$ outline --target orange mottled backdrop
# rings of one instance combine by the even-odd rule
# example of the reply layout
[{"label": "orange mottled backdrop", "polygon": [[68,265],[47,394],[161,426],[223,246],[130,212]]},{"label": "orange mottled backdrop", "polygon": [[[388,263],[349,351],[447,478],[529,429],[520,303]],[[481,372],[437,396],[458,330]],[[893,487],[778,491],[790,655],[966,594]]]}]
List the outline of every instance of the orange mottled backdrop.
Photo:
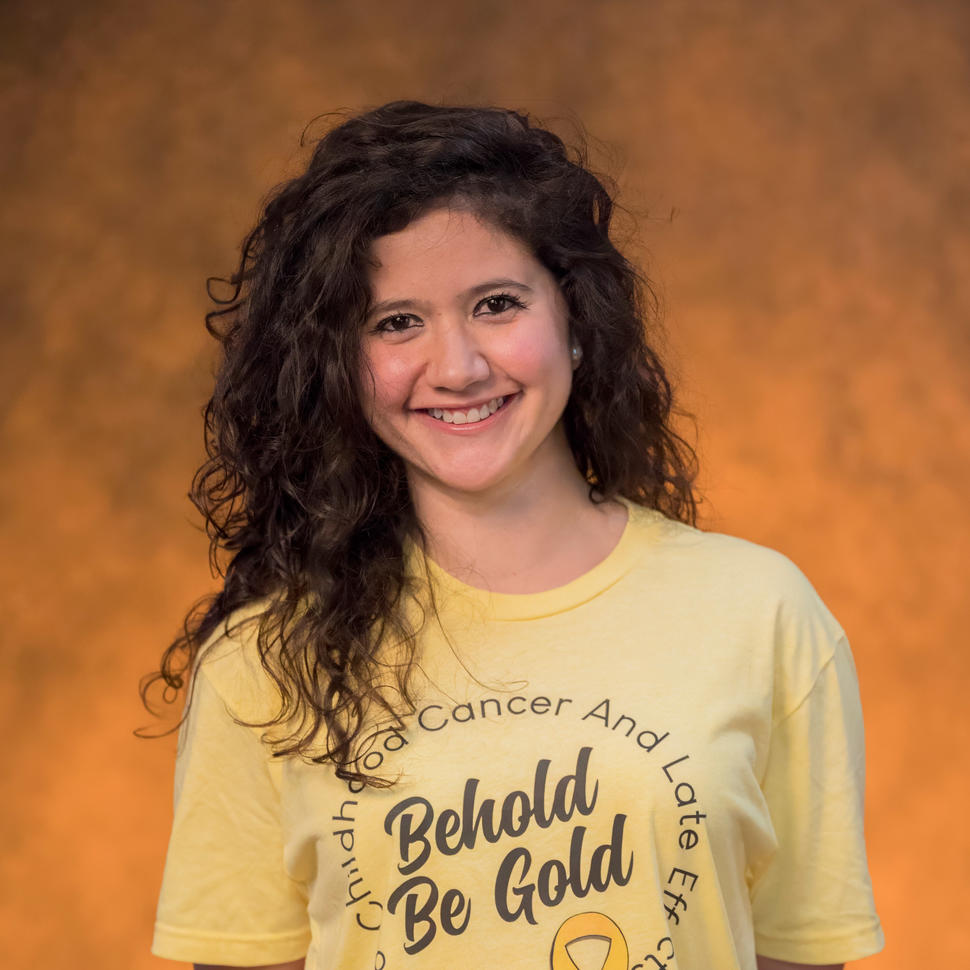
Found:
[{"label": "orange mottled backdrop", "polygon": [[401,98],[502,103],[550,119],[580,118],[595,139],[594,162],[616,176],[629,214],[620,229],[666,301],[666,353],[687,408],[695,414],[704,488],[703,524],[781,549],[804,570],[849,633],[860,675],[868,742],[867,832],[875,894],[889,943],[862,966],[887,970],[970,966],[968,787],[970,359],[970,5],[964,0],[536,0],[397,0],[84,0],[8,1],[0,7],[2,299],[0,303],[0,655],[4,751],[0,925],[4,966],[164,970],[148,950],[171,810],[172,740],[136,740],[132,729],[150,723],[135,692],[192,601],[211,588],[204,538],[184,493],[202,452],[200,412],[209,384],[214,350],[202,327],[205,275],[226,271],[264,193],[300,163],[299,134],[313,115]]}]

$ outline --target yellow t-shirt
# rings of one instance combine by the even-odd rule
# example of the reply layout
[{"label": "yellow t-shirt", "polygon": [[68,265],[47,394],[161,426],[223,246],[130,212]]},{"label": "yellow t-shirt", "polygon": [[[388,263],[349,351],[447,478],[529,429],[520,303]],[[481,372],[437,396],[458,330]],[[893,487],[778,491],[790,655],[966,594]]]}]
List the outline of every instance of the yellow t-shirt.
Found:
[{"label": "yellow t-shirt", "polygon": [[274,693],[255,655],[252,624],[222,638],[199,667],[191,713],[180,734],[173,826],[152,950],[156,955],[201,963],[251,966],[306,957],[306,970],[473,967],[629,970],[755,970],[755,954],[820,965],[860,958],[882,948],[863,843],[864,743],[857,679],[845,634],[798,568],[780,553],[734,537],[699,530],[633,506],[625,531],[608,559],[566,586],[533,595],[489,594],[462,584],[431,564],[441,624],[430,621],[421,637],[416,712],[376,726],[362,759],[368,772],[400,778],[391,789],[378,790],[341,782],[329,766],[273,757],[259,730],[233,721],[272,713]]}]

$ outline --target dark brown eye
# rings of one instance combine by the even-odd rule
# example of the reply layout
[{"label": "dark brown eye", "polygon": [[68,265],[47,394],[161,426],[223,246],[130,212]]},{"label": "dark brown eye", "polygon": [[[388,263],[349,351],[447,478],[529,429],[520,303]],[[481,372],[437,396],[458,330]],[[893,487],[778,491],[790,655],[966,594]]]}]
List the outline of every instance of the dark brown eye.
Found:
[{"label": "dark brown eye", "polygon": [[404,332],[412,326],[412,318],[405,314],[397,314],[383,319],[375,326],[375,331],[379,332],[400,333]]},{"label": "dark brown eye", "polygon": [[509,294],[498,294],[487,297],[483,300],[480,305],[485,307],[490,314],[499,314],[504,313],[514,307],[519,308],[524,308],[525,304],[517,298]]}]

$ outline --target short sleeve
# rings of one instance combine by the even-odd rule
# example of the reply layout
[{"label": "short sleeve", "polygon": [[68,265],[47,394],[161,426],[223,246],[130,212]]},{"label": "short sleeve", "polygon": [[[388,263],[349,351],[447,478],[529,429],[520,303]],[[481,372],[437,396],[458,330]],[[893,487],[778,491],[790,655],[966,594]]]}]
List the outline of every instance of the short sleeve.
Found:
[{"label": "short sleeve", "polygon": [[877,953],[885,943],[874,905],[863,836],[863,811],[865,768],[863,724],[856,671],[848,643],[843,635],[834,643],[834,651],[822,667],[806,696],[773,727],[762,786],[777,840],[778,850],[754,876],[751,894],[757,953],[766,957],[798,963],[818,964],[839,963]]},{"label": "short sleeve", "polygon": [[236,722],[202,664],[196,676],[188,716],[181,728],[176,766],[174,818],[159,901],[152,950],[155,955],[175,960],[221,965],[253,966],[295,960],[306,954],[310,939],[305,890],[285,872],[280,813],[280,792],[270,751],[261,740],[259,730]]}]

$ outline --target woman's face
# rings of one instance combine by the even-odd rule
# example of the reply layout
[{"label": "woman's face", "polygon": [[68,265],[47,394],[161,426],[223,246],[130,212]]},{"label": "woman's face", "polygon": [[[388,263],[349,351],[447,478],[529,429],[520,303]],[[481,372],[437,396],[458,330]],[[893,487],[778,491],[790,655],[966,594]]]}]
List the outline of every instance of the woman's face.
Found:
[{"label": "woman's face", "polygon": [[368,421],[379,437],[405,461],[412,491],[430,488],[480,494],[524,486],[540,489],[560,483],[564,461],[575,469],[560,422],[571,388],[572,373],[566,303],[553,276],[520,241],[462,209],[441,208],[417,218],[403,230],[376,239],[372,247],[371,301],[363,332],[363,403]]}]

